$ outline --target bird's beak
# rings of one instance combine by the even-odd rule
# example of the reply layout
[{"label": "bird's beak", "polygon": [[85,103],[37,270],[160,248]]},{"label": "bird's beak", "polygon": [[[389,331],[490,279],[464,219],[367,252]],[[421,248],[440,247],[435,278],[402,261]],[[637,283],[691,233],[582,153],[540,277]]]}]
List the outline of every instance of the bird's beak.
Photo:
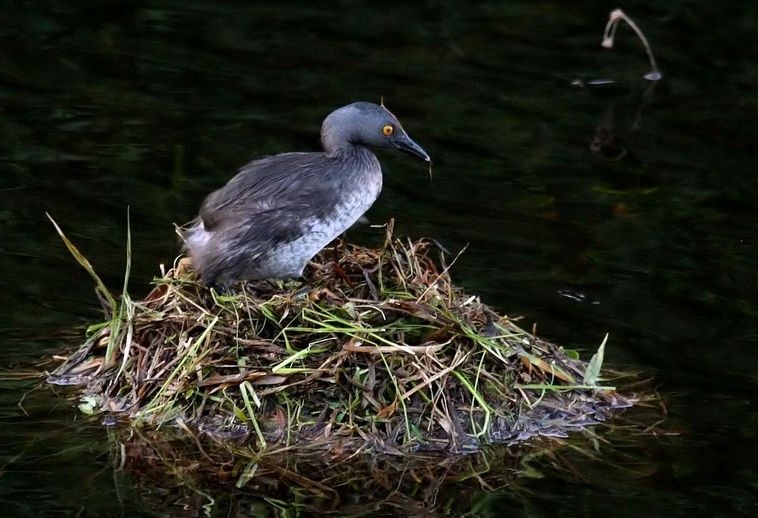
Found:
[{"label": "bird's beak", "polygon": [[402,151],[420,158],[429,163],[431,160],[428,154],[406,134],[404,132],[400,135],[391,141],[396,148]]}]

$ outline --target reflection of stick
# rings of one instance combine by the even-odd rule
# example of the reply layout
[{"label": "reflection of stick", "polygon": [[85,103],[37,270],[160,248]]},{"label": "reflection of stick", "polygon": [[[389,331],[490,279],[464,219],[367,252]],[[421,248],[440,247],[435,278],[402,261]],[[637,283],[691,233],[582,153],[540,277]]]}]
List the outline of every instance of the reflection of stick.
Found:
[{"label": "reflection of stick", "polygon": [[662,75],[658,68],[650,46],[646,38],[635,22],[631,19],[620,9],[615,9],[610,13],[609,20],[605,28],[603,37],[602,46],[609,49],[613,47],[616,30],[618,25],[621,20],[625,21],[634,31],[642,42],[648,56],[652,70],[644,76],[646,80],[655,81],[662,79]]}]

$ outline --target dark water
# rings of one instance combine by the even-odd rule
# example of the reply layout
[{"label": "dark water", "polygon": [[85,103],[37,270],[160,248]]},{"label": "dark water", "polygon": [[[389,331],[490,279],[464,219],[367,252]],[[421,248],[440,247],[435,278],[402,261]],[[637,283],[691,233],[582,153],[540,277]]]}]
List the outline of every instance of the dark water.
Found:
[{"label": "dark water", "polygon": [[[127,210],[129,206],[134,253],[131,293],[142,294],[161,263],[170,264],[178,250],[172,224],[190,220],[205,193],[222,184],[238,166],[255,155],[317,148],[319,122],[331,109],[354,100],[384,100],[436,162],[431,183],[423,166],[403,156],[384,155],[385,190],[369,216],[374,223],[394,217],[402,234],[433,236],[453,251],[470,244],[454,270],[454,280],[503,312],[538,324],[539,335],[582,350],[593,350],[609,331],[607,362],[653,375],[670,414],[664,428],[681,433],[674,437],[647,437],[635,446],[634,456],[646,460],[645,470],[601,469],[588,462],[585,480],[552,476],[523,483],[518,497],[507,491],[470,498],[478,514],[567,515],[749,516],[758,514],[756,378],[758,334],[758,229],[753,145],[758,139],[758,48],[755,43],[758,8],[749,2],[627,2],[622,7],[647,32],[665,79],[654,85],[641,78],[649,69],[641,46],[627,26],[619,29],[616,48],[608,52],[598,45],[612,2],[421,2],[405,6],[376,2],[341,2],[326,6],[306,2],[260,6],[245,2],[190,2],[14,2],[0,9],[0,266],[4,278],[0,319],[2,367],[28,369],[37,358],[78,344],[76,329],[100,317],[89,278],[68,255],[43,213],[51,212],[115,291],[123,282]],[[31,391],[37,383],[14,378],[8,370],[0,378],[0,506],[10,515],[157,515],[128,473],[114,471],[108,431],[85,418],[50,389]],[[573,80],[614,79],[612,86],[572,87]],[[609,136],[598,154],[590,148],[599,128]],[[373,231],[366,229],[351,238],[369,243]]]}]

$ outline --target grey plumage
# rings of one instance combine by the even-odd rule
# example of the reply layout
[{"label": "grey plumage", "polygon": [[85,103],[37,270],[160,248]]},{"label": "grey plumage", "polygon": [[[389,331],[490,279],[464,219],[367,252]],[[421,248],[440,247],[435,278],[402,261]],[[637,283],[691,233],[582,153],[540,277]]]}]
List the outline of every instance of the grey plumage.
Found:
[{"label": "grey plumage", "polygon": [[225,186],[209,195],[201,205],[199,216],[183,233],[183,239],[194,266],[205,283],[211,285],[226,285],[239,280],[300,277],[307,262],[327,244],[347,229],[368,210],[378,196],[382,186],[382,173],[378,160],[369,147],[399,149],[429,161],[428,155],[409,138],[396,118],[382,106],[370,103],[354,103],[333,112],[323,121],[321,135],[324,152],[304,153],[286,153],[254,160],[246,165]]}]

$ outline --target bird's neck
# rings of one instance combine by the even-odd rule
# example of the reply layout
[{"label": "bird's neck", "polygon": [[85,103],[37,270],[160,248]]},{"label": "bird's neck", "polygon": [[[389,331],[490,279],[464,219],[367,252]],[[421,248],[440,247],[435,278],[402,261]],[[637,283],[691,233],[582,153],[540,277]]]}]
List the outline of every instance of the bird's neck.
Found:
[{"label": "bird's neck", "polygon": [[346,161],[354,161],[358,163],[369,163],[376,159],[372,150],[365,146],[360,144],[356,144],[346,141],[342,141],[339,146],[324,146],[326,156],[337,160]]}]

